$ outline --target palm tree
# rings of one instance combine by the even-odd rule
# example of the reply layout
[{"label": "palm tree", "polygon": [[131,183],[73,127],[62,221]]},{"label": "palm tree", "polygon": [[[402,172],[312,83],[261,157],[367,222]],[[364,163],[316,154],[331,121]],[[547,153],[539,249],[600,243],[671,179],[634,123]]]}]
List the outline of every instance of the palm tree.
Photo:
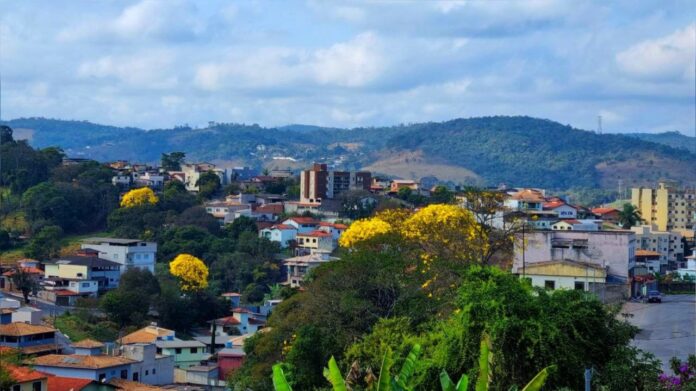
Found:
[{"label": "palm tree", "polygon": [[642,218],[637,208],[633,205],[629,203],[625,203],[622,210],[619,211],[619,221],[623,229],[629,229],[633,226],[637,225],[638,223],[642,222]]}]

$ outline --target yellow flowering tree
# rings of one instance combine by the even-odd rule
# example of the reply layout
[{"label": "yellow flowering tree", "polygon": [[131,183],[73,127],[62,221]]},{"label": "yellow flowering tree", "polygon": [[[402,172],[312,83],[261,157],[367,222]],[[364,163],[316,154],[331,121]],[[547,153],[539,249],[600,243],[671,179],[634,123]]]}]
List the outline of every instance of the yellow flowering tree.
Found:
[{"label": "yellow flowering tree", "polygon": [[121,200],[120,207],[132,207],[151,204],[155,204],[158,202],[158,198],[155,194],[153,190],[147,187],[140,188],[131,190],[125,194]]},{"label": "yellow flowering tree", "polygon": [[189,254],[180,254],[175,259],[170,262],[170,273],[179,279],[182,291],[195,291],[203,289],[208,286],[208,269],[204,262],[198,258]]},{"label": "yellow flowering tree", "polygon": [[343,233],[339,239],[339,244],[343,247],[349,248],[354,247],[378,237],[392,232],[392,226],[388,223],[378,217],[366,219],[356,221]]}]

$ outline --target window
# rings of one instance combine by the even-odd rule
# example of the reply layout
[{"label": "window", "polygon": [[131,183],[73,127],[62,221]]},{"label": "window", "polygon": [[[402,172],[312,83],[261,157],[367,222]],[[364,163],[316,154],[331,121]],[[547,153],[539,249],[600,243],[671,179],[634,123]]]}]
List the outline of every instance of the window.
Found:
[{"label": "window", "polygon": [[146,370],[145,373],[146,376],[150,375],[149,374],[149,370]]},{"label": "window", "polygon": [[120,378],[122,379],[126,379],[127,381],[128,377],[128,371],[126,370],[121,370],[120,373]]},{"label": "window", "polygon": [[162,354],[162,350],[161,348],[157,348],[156,351],[157,354]]},{"label": "window", "polygon": [[190,351],[191,354],[196,354],[197,352],[197,348],[191,348]]},{"label": "window", "polygon": [[152,370],[152,374],[155,375],[156,373],[156,368],[153,368]]},{"label": "window", "polygon": [[554,290],[555,288],[555,281],[551,280],[545,280],[544,285],[545,289]]},{"label": "window", "polygon": [[574,289],[577,290],[585,290],[585,283],[582,281],[575,281],[574,285]]},{"label": "window", "polygon": [[104,373],[102,373],[98,375],[98,380],[99,382],[103,382],[106,378],[106,374]]},{"label": "window", "polygon": [[182,349],[180,348],[175,348],[175,354],[180,354],[182,353]]},{"label": "window", "polygon": [[19,385],[15,385],[12,387],[12,391],[21,391],[21,386]]},{"label": "window", "polygon": [[139,380],[139,373],[135,372],[134,372],[132,376],[133,380],[133,381],[138,382]]},{"label": "window", "polygon": [[82,283],[82,287],[85,288],[86,288],[90,287],[90,283]]},{"label": "window", "polygon": [[32,391],[42,391],[42,385],[40,381],[37,381],[32,383]]}]

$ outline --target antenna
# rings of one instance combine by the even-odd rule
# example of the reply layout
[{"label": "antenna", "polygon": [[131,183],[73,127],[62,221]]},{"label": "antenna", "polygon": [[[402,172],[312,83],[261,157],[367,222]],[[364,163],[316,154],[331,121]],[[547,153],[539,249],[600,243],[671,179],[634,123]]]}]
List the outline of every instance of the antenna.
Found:
[{"label": "antenna", "polygon": [[602,117],[600,114],[598,117],[598,128],[597,130],[598,134],[602,134]]}]

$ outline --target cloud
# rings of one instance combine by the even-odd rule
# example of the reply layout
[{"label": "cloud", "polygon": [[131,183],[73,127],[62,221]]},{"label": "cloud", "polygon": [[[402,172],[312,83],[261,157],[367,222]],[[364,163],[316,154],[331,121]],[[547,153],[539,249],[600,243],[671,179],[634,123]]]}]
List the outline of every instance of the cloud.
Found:
[{"label": "cloud", "polygon": [[619,68],[629,76],[647,80],[662,81],[680,81],[693,80],[696,69],[696,23],[679,30],[671,34],[660,38],[643,41],[632,46],[616,55],[616,62]]},{"label": "cloud", "polygon": [[348,87],[358,87],[366,85],[378,77],[385,68],[385,62],[380,55],[380,45],[376,36],[372,33],[362,33],[349,42],[336,44],[327,49],[317,51],[314,55],[312,66],[316,80],[322,84],[331,84]]},{"label": "cloud", "polygon": [[178,83],[178,77],[170,73],[173,62],[173,56],[165,50],[147,53],[139,53],[135,55],[123,56],[106,56],[80,64],[77,73],[80,78],[87,79],[93,78],[102,79],[112,78],[134,87],[156,89],[174,88]]}]

